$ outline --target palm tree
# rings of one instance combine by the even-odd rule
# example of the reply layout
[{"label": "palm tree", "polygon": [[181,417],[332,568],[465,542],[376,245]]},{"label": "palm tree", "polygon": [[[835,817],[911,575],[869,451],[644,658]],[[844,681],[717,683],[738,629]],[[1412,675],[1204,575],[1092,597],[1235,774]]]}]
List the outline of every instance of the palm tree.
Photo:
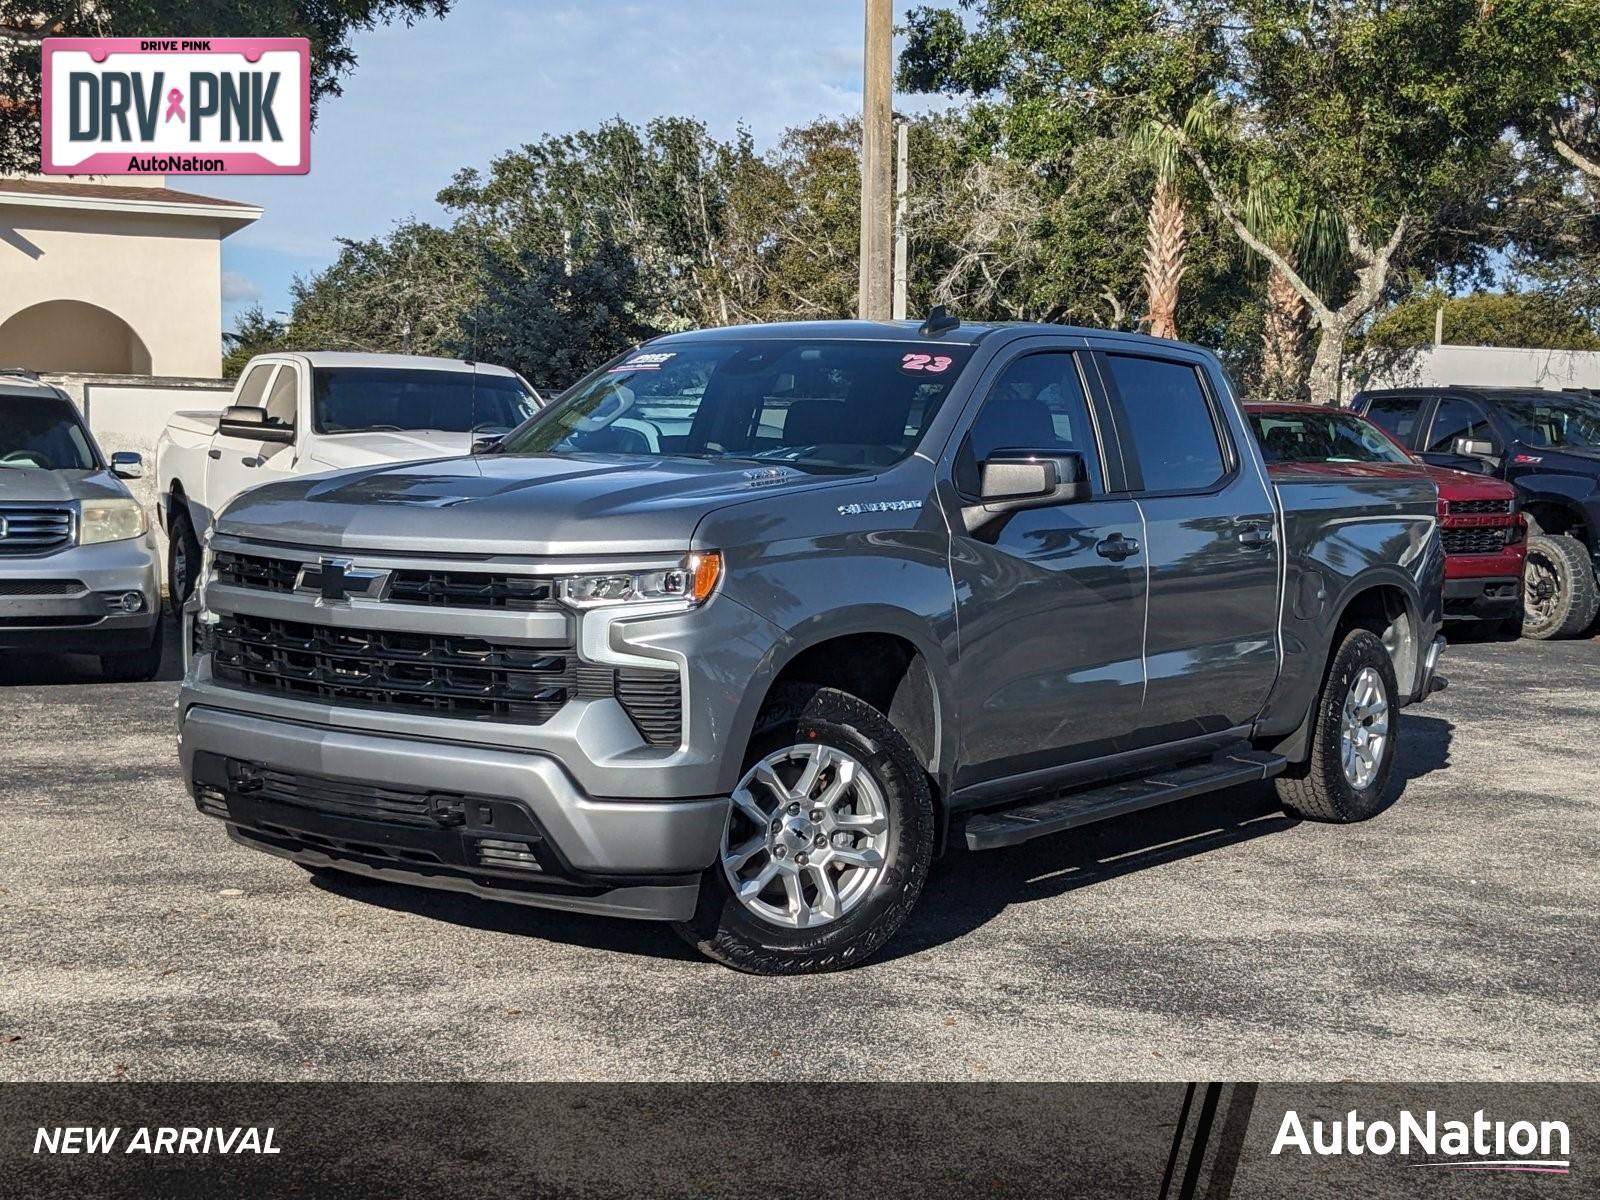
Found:
[{"label": "palm tree", "polygon": [[[1248,171],[1242,218],[1250,231],[1273,249],[1305,279],[1324,281],[1342,266],[1346,240],[1342,223],[1336,213],[1321,205],[1298,184],[1253,166]],[[1252,260],[1267,267],[1262,345],[1261,387],[1265,394],[1283,398],[1298,398],[1304,393],[1307,377],[1308,304],[1283,269],[1252,253]]]},{"label": "palm tree", "polygon": [[[1143,273],[1148,305],[1148,330],[1153,336],[1176,339],[1178,335],[1176,316],[1187,245],[1186,204],[1178,178],[1182,148],[1169,123],[1161,119],[1150,119],[1137,126],[1131,139],[1132,149],[1149,163],[1156,177],[1147,220],[1147,235]],[[1193,103],[1185,114],[1182,125],[1186,136],[1207,136],[1214,124],[1215,103],[1208,95]]]}]

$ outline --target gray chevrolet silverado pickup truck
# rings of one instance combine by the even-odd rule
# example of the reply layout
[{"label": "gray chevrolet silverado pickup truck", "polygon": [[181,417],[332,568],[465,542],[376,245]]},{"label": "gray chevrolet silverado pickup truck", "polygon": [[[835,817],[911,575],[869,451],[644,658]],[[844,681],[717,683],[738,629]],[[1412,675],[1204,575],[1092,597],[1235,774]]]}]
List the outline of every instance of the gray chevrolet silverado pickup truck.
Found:
[{"label": "gray chevrolet silverado pickup truck", "polygon": [[1052,326],[963,324],[938,314],[923,324],[845,322],[719,329],[661,337],[603,366],[493,447],[469,457],[287,480],[250,491],[221,515],[208,544],[180,708],[181,759],[196,803],[241,842],[323,873],[415,884],[537,906],[669,920],[707,955],[763,974],[823,971],[862,962],[901,926],[943,849],[986,850],[1275,775],[1284,805],[1308,819],[1359,821],[1386,805],[1402,709],[1437,686],[1442,560],[1434,485],[1421,478],[1304,474],[1274,485],[1216,358],[1179,342]]}]

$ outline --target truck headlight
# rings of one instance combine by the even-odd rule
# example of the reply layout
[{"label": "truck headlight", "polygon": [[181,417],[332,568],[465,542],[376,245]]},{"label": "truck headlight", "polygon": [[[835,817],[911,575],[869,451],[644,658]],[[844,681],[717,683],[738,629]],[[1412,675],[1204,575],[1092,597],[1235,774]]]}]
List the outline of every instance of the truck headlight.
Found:
[{"label": "truck headlight", "polygon": [[672,600],[684,601],[686,607],[695,607],[705,602],[714,592],[722,572],[722,558],[718,551],[692,553],[676,567],[643,571],[624,571],[570,577],[560,582],[560,597],[568,606],[581,609],[638,603],[656,603]]},{"label": "truck headlight", "polygon": [[87,545],[128,540],[142,536],[147,531],[147,520],[143,507],[137,502],[128,498],[112,498],[104,500],[84,502],[81,507],[79,538],[80,545]]}]

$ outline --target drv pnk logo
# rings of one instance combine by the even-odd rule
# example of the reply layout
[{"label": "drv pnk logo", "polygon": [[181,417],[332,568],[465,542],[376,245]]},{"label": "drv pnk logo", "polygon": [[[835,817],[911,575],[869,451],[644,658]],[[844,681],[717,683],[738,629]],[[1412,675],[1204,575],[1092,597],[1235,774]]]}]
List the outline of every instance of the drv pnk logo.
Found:
[{"label": "drv pnk logo", "polygon": [[42,167],[49,174],[303,174],[309,170],[309,42],[303,38],[69,38],[45,40],[43,48]]}]

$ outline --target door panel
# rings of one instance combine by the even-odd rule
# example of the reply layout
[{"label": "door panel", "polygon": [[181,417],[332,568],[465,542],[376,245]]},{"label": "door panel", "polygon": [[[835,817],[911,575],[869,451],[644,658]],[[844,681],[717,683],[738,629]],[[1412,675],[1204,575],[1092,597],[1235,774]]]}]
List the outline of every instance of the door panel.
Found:
[{"label": "door panel", "polygon": [[[1146,582],[1139,511],[1129,498],[1110,494],[1101,435],[1106,415],[1093,409],[1078,358],[1069,351],[1021,352],[1002,363],[940,489],[952,530],[951,569],[958,613],[960,651],[955,669],[963,739],[958,787],[1124,750],[1139,726],[1144,691],[1143,634]],[[979,462],[996,449],[1081,453],[1093,494],[1086,501],[1013,513],[972,534],[967,533],[962,510],[977,498]]]},{"label": "door panel", "polygon": [[1277,677],[1279,557],[1275,511],[1266,485],[1237,448],[1238,430],[1223,411],[1224,397],[1212,396],[1198,363],[1108,352],[1096,357],[1137,491],[1149,568],[1148,615],[1144,644],[1147,685],[1138,746],[1154,746],[1217,733],[1249,723],[1259,713]]},{"label": "door panel", "polygon": [[957,676],[962,716],[963,768],[958,786],[1128,749],[1139,725],[1144,693],[1143,637],[1146,579],[1144,555],[1104,558],[1096,548],[1116,535],[1142,543],[1143,531],[1137,506],[1128,499],[1105,499],[1014,514],[992,544],[958,534],[953,540],[951,565],[958,610],[960,649]]},{"label": "door panel", "polygon": [[[273,480],[292,470],[295,457],[293,444],[219,436],[212,441],[212,458],[207,487],[207,497],[214,514],[219,513],[244,490]],[[241,391],[239,404],[248,403],[267,408],[270,419],[288,413],[288,422],[293,424],[299,374],[293,365],[283,364],[260,386],[255,386],[255,371],[273,371],[270,365],[257,367]]]}]

